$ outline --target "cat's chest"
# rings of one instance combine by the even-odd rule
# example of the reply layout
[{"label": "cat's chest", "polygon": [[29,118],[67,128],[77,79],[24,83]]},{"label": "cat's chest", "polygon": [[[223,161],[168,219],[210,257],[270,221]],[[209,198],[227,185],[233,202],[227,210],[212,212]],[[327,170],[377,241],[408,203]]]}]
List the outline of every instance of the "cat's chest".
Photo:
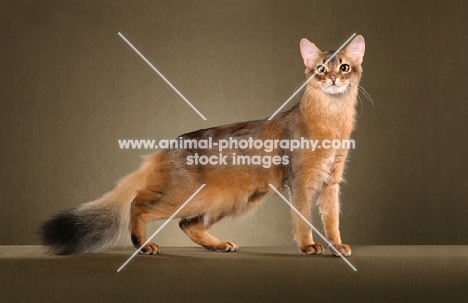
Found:
[{"label": "cat's chest", "polygon": [[295,181],[297,177],[303,180],[307,180],[307,183],[314,179],[317,184],[322,184],[328,182],[332,176],[333,169],[338,158],[338,151],[334,149],[321,149],[320,148],[313,150],[303,150],[299,152],[292,152],[290,159],[290,170],[288,176],[294,177],[291,179]]},{"label": "cat's chest", "polygon": [[305,138],[309,140],[316,140],[320,141],[327,140],[339,140],[348,139],[352,131],[352,125],[341,124],[329,123],[315,123],[307,125],[301,129],[300,133],[295,133],[300,139]]},{"label": "cat's chest", "polygon": [[355,110],[353,106],[347,106],[334,108],[332,107],[323,107],[319,106],[305,109],[301,113],[300,122],[301,126],[300,128],[303,135],[311,138],[324,139],[348,139],[354,127],[355,119]]},{"label": "cat's chest", "polygon": [[327,117],[321,116],[311,118],[304,121],[304,125],[302,129],[303,135],[307,137],[312,138],[324,140],[324,139],[333,140],[337,139],[341,140],[344,139],[348,139],[353,129],[354,125],[354,120],[352,116],[343,115],[339,115],[331,116],[331,115]]}]

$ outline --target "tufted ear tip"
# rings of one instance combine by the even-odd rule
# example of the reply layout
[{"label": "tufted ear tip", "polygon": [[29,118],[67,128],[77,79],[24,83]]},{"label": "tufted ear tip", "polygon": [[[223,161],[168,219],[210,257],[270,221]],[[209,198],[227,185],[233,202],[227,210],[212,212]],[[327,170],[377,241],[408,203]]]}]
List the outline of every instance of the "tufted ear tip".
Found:
[{"label": "tufted ear tip", "polygon": [[305,66],[312,69],[315,62],[321,53],[320,49],[317,48],[315,44],[311,42],[307,39],[303,38],[300,42],[300,48],[301,52],[304,62]]},{"label": "tufted ear tip", "polygon": [[364,39],[362,35],[356,35],[358,36],[354,37],[352,41],[355,42],[359,43],[363,43],[364,45]]},{"label": "tufted ear tip", "polygon": [[359,35],[353,38],[353,39],[345,49],[346,54],[357,64],[361,64],[364,56],[365,48],[365,43],[364,39],[362,35]]}]

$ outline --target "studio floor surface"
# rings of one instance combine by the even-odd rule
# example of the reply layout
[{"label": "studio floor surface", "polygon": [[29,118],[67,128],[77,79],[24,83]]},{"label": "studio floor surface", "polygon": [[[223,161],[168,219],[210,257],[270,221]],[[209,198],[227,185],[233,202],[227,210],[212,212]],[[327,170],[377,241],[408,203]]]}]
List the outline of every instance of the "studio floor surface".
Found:
[{"label": "studio floor surface", "polygon": [[115,249],[105,253],[68,256],[51,256],[41,246],[0,246],[0,302],[468,302],[468,246],[353,246],[353,256],[348,259],[357,270],[355,271],[341,259],[327,254],[319,256],[305,256],[298,253],[296,247],[245,247],[234,253],[214,253],[198,247],[162,247],[160,256],[147,256],[137,255],[121,271],[116,272],[134,252],[132,248]]}]

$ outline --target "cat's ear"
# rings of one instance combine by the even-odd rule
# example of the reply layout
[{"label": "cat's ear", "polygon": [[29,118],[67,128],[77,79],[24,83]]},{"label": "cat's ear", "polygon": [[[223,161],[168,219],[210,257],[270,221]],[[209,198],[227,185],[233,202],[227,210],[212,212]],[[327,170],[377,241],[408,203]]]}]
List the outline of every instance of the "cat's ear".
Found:
[{"label": "cat's ear", "polygon": [[355,37],[345,49],[346,54],[356,65],[360,65],[362,63],[365,50],[365,45],[364,38],[360,35],[359,35]]},{"label": "cat's ear", "polygon": [[312,70],[316,69],[315,68],[314,64],[316,64],[316,62],[321,53],[320,49],[317,48],[313,43],[308,40],[304,38],[304,39],[301,40],[300,44],[300,48],[304,63],[306,67]]}]

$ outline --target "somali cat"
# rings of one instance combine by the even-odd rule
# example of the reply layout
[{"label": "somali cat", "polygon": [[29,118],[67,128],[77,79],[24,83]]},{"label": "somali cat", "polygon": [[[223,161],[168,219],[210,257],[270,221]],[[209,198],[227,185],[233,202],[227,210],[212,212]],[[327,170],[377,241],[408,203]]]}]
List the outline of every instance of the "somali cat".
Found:
[{"label": "somali cat", "polygon": [[[351,256],[351,248],[342,242],[339,229],[339,188],[347,155],[347,149],[288,150],[277,147],[269,153],[263,150],[232,148],[223,153],[250,156],[279,156],[288,160],[267,168],[261,165],[210,165],[191,165],[187,163],[188,157],[196,153],[207,156],[218,155],[218,149],[165,149],[147,157],[140,169],[120,180],[114,189],[97,200],[83,204],[74,209],[56,215],[41,226],[42,241],[55,254],[65,254],[96,252],[116,243],[120,237],[130,234],[133,245],[138,248],[146,242],[146,225],[149,220],[168,218],[203,184],[207,184],[178,214],[180,228],[194,242],[210,250],[227,252],[237,250],[238,246],[232,241],[221,241],[206,232],[210,227],[224,217],[246,214],[254,210],[265,197],[273,192],[269,184],[280,190],[290,189],[292,202],[303,216],[310,219],[313,202],[317,203],[328,239],[343,256]],[[182,135],[183,139],[198,140],[212,138],[213,142],[229,138],[241,139],[274,140],[309,138],[324,140],[349,139],[355,122],[355,110],[365,46],[363,36],[356,36],[348,45],[326,64],[334,52],[323,52],[305,38],[299,42],[307,79],[316,73],[307,85],[301,102],[290,109],[277,115],[273,119],[244,122],[200,130]],[[301,252],[305,254],[321,254],[324,248],[314,241],[310,227],[296,213],[292,212],[294,237]],[[147,243],[139,253],[148,254],[159,254],[159,247],[153,243]]]}]

